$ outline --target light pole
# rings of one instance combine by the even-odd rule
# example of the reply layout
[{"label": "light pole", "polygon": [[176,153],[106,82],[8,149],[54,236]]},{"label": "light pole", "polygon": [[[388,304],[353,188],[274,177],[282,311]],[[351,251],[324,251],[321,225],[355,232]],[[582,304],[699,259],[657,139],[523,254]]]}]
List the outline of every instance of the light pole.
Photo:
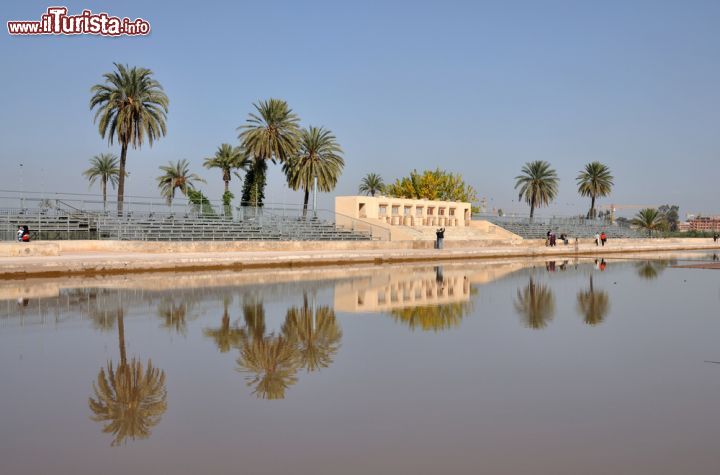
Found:
[{"label": "light pole", "polygon": [[20,172],[21,194],[21,210],[25,210],[25,199],[24,176],[23,169],[24,171],[23,163],[18,164],[20,168]]}]

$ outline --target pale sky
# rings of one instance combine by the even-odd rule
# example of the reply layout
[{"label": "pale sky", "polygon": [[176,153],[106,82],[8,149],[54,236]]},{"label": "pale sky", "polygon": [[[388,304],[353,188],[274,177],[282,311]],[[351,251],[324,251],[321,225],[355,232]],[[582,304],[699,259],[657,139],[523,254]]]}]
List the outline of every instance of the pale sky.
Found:
[{"label": "pale sky", "polygon": [[[0,189],[19,188],[19,164],[23,162],[25,189],[90,193],[81,173],[93,155],[109,151],[119,154],[119,146],[110,147],[98,134],[88,107],[90,89],[115,62],[151,68],[171,99],[167,135],[154,146],[129,151],[127,194],[159,196],[155,183],[159,165],[185,158],[209,183],[201,188],[210,198],[219,198],[223,188],[219,170],[203,170],[201,162],[223,142],[237,144],[237,127],[243,124],[255,101],[272,97],[285,98],[306,125],[326,126],[334,132],[345,152],[346,167],[335,194],[356,194],[360,178],[369,172],[379,173],[388,182],[414,169],[441,167],[463,175],[493,207],[526,211],[513,190],[514,179],[525,162],[540,159],[552,162],[561,178],[559,199],[544,213],[571,214],[585,211],[589,200],[577,197],[575,178],[583,164],[597,159],[610,166],[616,178],[615,192],[601,203],[653,205],[667,203],[679,204],[684,213],[720,214],[718,179],[720,175],[720,1],[574,1],[438,1],[138,2],[63,2],[73,14],[85,8],[150,21],[152,32],[148,37],[29,36],[11,37],[5,30],[0,41],[3,73],[0,77]],[[51,3],[26,0],[5,0],[1,20],[37,20]],[[278,167],[271,167],[266,202],[301,202],[301,194],[288,191]],[[322,194],[319,205],[328,206],[334,194]],[[232,189],[239,197],[241,184],[234,179]]]}]

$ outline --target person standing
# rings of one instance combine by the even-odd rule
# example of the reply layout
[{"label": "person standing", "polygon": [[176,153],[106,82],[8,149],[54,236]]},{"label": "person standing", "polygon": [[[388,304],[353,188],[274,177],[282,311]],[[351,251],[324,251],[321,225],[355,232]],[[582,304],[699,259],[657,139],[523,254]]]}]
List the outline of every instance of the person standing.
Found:
[{"label": "person standing", "polygon": [[599,246],[600,237],[599,233],[596,232],[594,237],[596,246]]},{"label": "person standing", "polygon": [[607,240],[607,236],[605,232],[603,231],[600,235],[600,240],[603,248]]},{"label": "person standing", "polygon": [[444,227],[436,230],[436,249],[443,249],[443,245],[445,228]]},{"label": "person standing", "polygon": [[20,225],[19,227],[18,225],[17,236],[17,241],[20,242],[22,241],[22,237],[24,233],[23,227]]}]

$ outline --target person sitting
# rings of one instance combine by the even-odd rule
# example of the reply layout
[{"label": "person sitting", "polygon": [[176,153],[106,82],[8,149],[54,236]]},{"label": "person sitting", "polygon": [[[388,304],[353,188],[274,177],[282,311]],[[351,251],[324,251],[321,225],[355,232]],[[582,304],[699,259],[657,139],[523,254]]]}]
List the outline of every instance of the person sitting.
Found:
[{"label": "person sitting", "polygon": [[17,235],[17,240],[18,242],[22,241],[22,237],[24,233],[23,227],[22,226],[18,226]]},{"label": "person sitting", "polygon": [[23,242],[30,242],[30,234],[29,229],[27,225],[26,225],[22,227],[23,235],[22,233],[21,240]]}]

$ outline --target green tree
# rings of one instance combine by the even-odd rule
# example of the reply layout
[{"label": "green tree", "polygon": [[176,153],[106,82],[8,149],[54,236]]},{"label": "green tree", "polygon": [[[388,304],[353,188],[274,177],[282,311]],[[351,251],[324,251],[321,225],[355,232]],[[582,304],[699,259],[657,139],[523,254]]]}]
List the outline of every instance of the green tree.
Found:
[{"label": "green tree", "polygon": [[234,170],[246,170],[250,164],[250,160],[240,147],[234,147],[230,144],[224,143],[219,146],[214,156],[205,159],[203,166],[208,169],[217,168],[221,170],[225,193],[229,193],[229,185]]},{"label": "green tree", "polygon": [[582,196],[591,198],[591,206],[587,214],[587,218],[591,219],[595,219],[596,215],[595,203],[597,198],[608,196],[611,192],[612,188],[614,184],[612,175],[608,166],[596,161],[587,164],[577,177],[578,193]]},{"label": "green tree", "polygon": [[294,114],[285,101],[278,99],[271,99],[253,104],[257,113],[250,113],[245,125],[238,128],[242,132],[238,135],[243,148],[254,160],[249,171],[246,175],[243,191],[243,205],[250,203],[262,204],[266,179],[267,161],[284,163],[296,155],[298,151],[300,138],[299,118]]},{"label": "green tree", "polygon": [[558,179],[556,171],[551,166],[548,162],[539,160],[527,163],[523,167],[520,175],[516,177],[515,189],[519,191],[519,199],[523,199],[530,207],[530,218],[534,218],[534,211],[536,207],[546,206],[556,198],[558,190]]},{"label": "green tree", "polygon": [[454,201],[471,202],[478,201],[474,188],[465,182],[460,174],[454,174],[437,168],[436,170],[426,170],[421,174],[414,170],[409,176],[398,179],[393,183],[384,188],[387,195],[402,198]]},{"label": "green tree", "polygon": [[327,129],[310,126],[300,132],[300,144],[298,154],[285,161],[283,165],[283,170],[287,178],[287,182],[292,190],[304,190],[303,215],[306,215],[307,211],[310,190],[313,186],[315,177],[317,177],[317,184],[319,191],[328,192],[334,189],[344,166],[343,153],[333,134]]},{"label": "green tree", "polygon": [[553,320],[555,309],[555,301],[554,296],[550,288],[541,284],[537,284],[531,275],[529,283],[523,290],[518,289],[517,293],[517,297],[514,304],[516,310],[523,318],[527,327],[534,329],[541,329],[546,327],[549,321]]},{"label": "green tree", "polygon": [[107,203],[107,186],[109,182],[114,189],[117,184],[120,172],[118,165],[118,159],[115,155],[108,153],[105,153],[94,156],[90,161],[91,167],[82,173],[88,179],[91,187],[97,180],[100,180],[103,198],[103,209],[106,209]]},{"label": "green tree", "polygon": [[164,174],[156,178],[162,196],[166,198],[167,202],[170,204],[174,198],[176,189],[180,189],[181,193],[187,196],[189,190],[194,190],[196,182],[205,183],[205,180],[189,170],[189,162],[185,159],[174,162],[169,162],[168,165],[158,167]]},{"label": "green tree", "polygon": [[663,228],[664,224],[663,216],[659,213],[657,209],[651,208],[645,208],[638,212],[632,222],[636,226],[647,231],[649,236],[652,236],[652,233]]},{"label": "green tree", "polygon": [[368,173],[361,181],[359,188],[359,193],[360,193],[374,197],[376,194],[384,192],[385,186],[384,182],[382,178],[379,174],[373,173]]},{"label": "green tree", "polygon": [[94,118],[101,136],[108,139],[110,145],[117,139],[121,147],[118,181],[117,210],[121,214],[123,210],[127,155],[128,147],[140,148],[146,140],[151,145],[167,132],[166,123],[169,101],[159,82],[152,78],[152,70],[114,63],[115,71],[103,75],[105,80],[103,84],[96,84],[91,89],[90,110],[97,108]]},{"label": "green tree", "polygon": [[662,217],[670,231],[674,232],[678,230],[679,218],[679,205],[670,205],[666,204],[658,207],[658,212]]},{"label": "green tree", "polygon": [[594,289],[592,273],[590,276],[589,289],[585,291],[580,291],[577,295],[577,306],[579,313],[584,316],[585,323],[591,326],[595,326],[603,321],[610,308],[608,292],[602,291],[598,291]]},{"label": "green tree", "polygon": [[199,190],[189,189],[187,193],[188,201],[193,205],[192,207],[194,211],[199,213],[204,216],[216,216],[215,212],[209,199]]}]

